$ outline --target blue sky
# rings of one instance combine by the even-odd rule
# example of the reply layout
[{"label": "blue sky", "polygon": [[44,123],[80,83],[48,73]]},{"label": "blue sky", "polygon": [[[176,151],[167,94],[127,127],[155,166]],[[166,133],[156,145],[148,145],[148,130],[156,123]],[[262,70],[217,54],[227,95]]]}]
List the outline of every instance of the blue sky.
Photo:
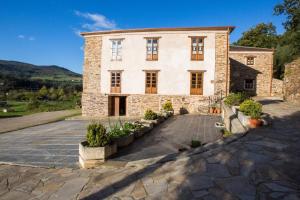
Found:
[{"label": "blue sky", "polygon": [[232,25],[237,27],[231,35],[231,42],[237,40],[244,31],[261,22],[271,22],[275,24],[278,34],[284,31],[282,24],[284,16],[273,16],[273,8],[276,4],[281,3],[281,0],[193,0],[176,1],[166,0],[138,1],[124,0],[120,1],[98,0],[6,0],[1,0],[0,13],[0,59],[15,60],[41,65],[48,65],[53,64],[65,67],[76,72],[82,73],[83,53],[83,40],[77,33],[83,31],[114,29],[163,27],[215,26]]}]

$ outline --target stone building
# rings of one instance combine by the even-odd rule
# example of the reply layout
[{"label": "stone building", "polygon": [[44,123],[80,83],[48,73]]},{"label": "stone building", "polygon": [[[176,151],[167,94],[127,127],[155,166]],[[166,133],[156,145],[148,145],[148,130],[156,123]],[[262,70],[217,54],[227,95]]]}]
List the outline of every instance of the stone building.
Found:
[{"label": "stone building", "polygon": [[264,96],[272,96],[273,70],[273,58],[274,50],[270,49],[262,48],[247,47],[237,46],[230,46],[229,52],[230,66],[230,91],[235,92],[240,91],[244,91],[250,93],[251,95]]},{"label": "stone building", "polygon": [[300,103],[300,58],[297,59],[290,63],[285,65],[285,70],[284,79],[283,86],[284,84],[283,91],[284,95],[284,99],[288,101]]},{"label": "stone building", "polygon": [[235,28],[231,26],[217,27],[171,28],[157,28],[90,32],[82,33],[85,40],[83,79],[82,110],[83,116],[95,117],[100,116],[121,115],[134,116],[141,115],[149,108],[155,111],[159,111],[167,100],[171,101],[176,112],[183,108],[190,112],[206,112],[211,99],[226,95],[232,90],[245,90],[257,95],[270,96],[272,88],[272,70],[273,50],[267,49],[245,49],[229,46],[229,35]]}]

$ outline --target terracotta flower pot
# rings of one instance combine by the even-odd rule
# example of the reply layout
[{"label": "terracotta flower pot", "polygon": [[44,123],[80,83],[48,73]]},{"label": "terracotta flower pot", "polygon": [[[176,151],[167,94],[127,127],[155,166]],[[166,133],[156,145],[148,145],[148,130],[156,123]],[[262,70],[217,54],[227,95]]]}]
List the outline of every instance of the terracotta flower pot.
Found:
[{"label": "terracotta flower pot", "polygon": [[262,121],[259,119],[249,119],[249,126],[252,128],[256,128],[262,125]]},{"label": "terracotta flower pot", "polygon": [[214,111],[214,110],[211,106],[209,109],[209,113],[213,113]]}]

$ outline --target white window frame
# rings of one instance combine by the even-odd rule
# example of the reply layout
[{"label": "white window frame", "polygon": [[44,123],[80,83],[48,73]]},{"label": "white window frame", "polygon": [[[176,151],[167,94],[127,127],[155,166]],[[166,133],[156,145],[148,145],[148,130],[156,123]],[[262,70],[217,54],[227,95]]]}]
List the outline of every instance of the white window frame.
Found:
[{"label": "white window frame", "polygon": [[[255,83],[256,85],[255,80],[256,79],[245,79],[244,82],[244,90],[248,90],[251,91],[255,89]],[[252,83],[253,87],[251,88],[246,88],[246,81],[248,80],[253,80],[253,85]]]},{"label": "white window frame", "polygon": [[[112,52],[111,57],[112,55],[111,60],[114,61],[121,61],[122,59],[122,43],[123,39],[111,39],[111,54]],[[116,43],[115,45],[113,44]]]}]

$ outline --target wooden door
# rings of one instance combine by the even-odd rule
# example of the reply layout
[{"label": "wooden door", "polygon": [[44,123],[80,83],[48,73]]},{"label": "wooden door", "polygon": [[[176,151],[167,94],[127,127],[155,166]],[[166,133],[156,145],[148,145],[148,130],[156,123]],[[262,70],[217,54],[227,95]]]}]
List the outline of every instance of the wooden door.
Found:
[{"label": "wooden door", "polygon": [[203,93],[203,72],[191,72],[190,81],[190,94],[193,95],[202,95]]}]

